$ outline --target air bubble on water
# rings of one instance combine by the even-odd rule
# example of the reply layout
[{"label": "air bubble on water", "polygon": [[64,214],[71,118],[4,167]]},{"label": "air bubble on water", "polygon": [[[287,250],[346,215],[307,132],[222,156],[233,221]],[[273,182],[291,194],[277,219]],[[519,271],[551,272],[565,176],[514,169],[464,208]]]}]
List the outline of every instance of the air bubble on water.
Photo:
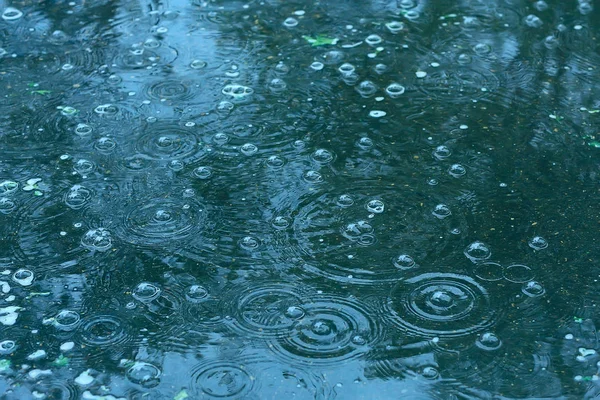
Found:
[{"label": "air bubble on water", "polygon": [[234,109],[234,104],[228,101],[221,101],[217,106],[217,111],[221,112],[222,113],[226,113]]},{"label": "air bubble on water", "polygon": [[159,287],[151,283],[147,282],[141,282],[136,286],[132,292],[132,296],[137,300],[143,302],[150,302],[154,300],[160,296],[162,291]]},{"label": "air bubble on water", "polygon": [[8,7],[3,11],[2,15],[2,19],[6,21],[13,21],[19,19],[23,16],[23,12],[13,7]]},{"label": "air bubble on water", "polygon": [[368,98],[374,95],[377,91],[377,86],[371,81],[365,80],[367,81],[360,82],[355,88],[360,95],[365,98]]},{"label": "air bubble on water", "polygon": [[434,209],[432,212],[433,215],[439,219],[443,219],[451,215],[452,213],[450,209],[447,205],[443,204],[438,204]]},{"label": "air bubble on water", "polygon": [[354,204],[354,200],[353,199],[350,195],[346,194],[341,194],[338,198],[336,202],[337,205],[344,208],[352,206]]},{"label": "air bubble on water", "polygon": [[416,70],[415,74],[417,78],[423,78],[427,76],[427,72],[423,71],[419,71],[421,70],[417,71]]},{"label": "air bubble on water", "polygon": [[5,355],[13,353],[17,348],[16,342],[12,340],[4,340],[0,342],[0,354]]},{"label": "air bubble on water", "polygon": [[248,156],[256,154],[258,151],[258,147],[255,145],[251,143],[246,143],[240,147],[240,151],[245,155]]},{"label": "air bubble on water", "polygon": [[364,150],[365,150],[369,149],[373,147],[374,143],[372,139],[368,137],[362,137],[358,140],[357,145],[357,146]]},{"label": "air bubble on water", "polygon": [[434,157],[440,160],[447,158],[451,155],[451,151],[448,147],[444,145],[437,146],[433,153]]},{"label": "air bubble on water", "polygon": [[19,185],[16,181],[7,180],[5,181],[0,182],[0,194],[5,195],[9,195],[15,193],[18,189]]},{"label": "air bubble on water", "polygon": [[385,24],[387,29],[392,33],[395,34],[399,32],[404,29],[404,22],[392,21]]},{"label": "air bubble on water", "polygon": [[483,350],[488,351],[493,351],[498,349],[502,346],[502,342],[497,335],[491,332],[485,332],[480,335],[477,339],[475,343],[477,347]]},{"label": "air bubble on water", "polygon": [[543,0],[539,0],[534,3],[534,7],[539,11],[544,11],[548,9],[549,8],[548,4],[544,1]]},{"label": "air bubble on water", "polygon": [[269,82],[268,86],[269,90],[273,93],[280,93],[286,90],[287,86],[287,84],[283,80],[278,78],[274,78]]},{"label": "air bubble on water", "polygon": [[290,28],[294,27],[298,25],[298,20],[292,17],[289,17],[284,20],[283,25],[289,28]]},{"label": "air bubble on water", "polygon": [[31,270],[25,269],[18,269],[13,275],[12,280],[22,286],[30,286],[33,282],[34,278],[34,274]]},{"label": "air bubble on water", "polygon": [[222,89],[222,93],[237,99],[240,99],[248,96],[254,93],[254,90],[251,88],[246,86],[235,84],[228,84]]},{"label": "air bubble on water", "polygon": [[199,302],[206,300],[209,296],[209,292],[204,286],[200,285],[191,285],[186,289],[186,293],[185,295],[187,300],[194,303]]},{"label": "air bubble on water", "polygon": [[104,228],[99,228],[95,229],[92,229],[85,233],[81,240],[81,244],[85,247],[91,250],[106,251],[112,247],[112,238],[110,232]]},{"label": "air bubble on water", "polygon": [[227,134],[223,133],[217,133],[213,136],[212,140],[215,144],[222,145],[226,144],[229,140],[229,138]]},{"label": "air bubble on water", "polygon": [[582,1],[580,0],[577,8],[581,15],[586,15],[592,12],[594,8],[593,9],[593,5],[590,2],[586,1]]},{"label": "air bubble on water", "polygon": [[279,156],[275,155],[273,155],[268,158],[266,162],[266,165],[271,168],[277,169],[283,167],[285,164],[285,159]]},{"label": "air bubble on water", "polygon": [[347,76],[351,75],[355,72],[355,68],[352,64],[348,63],[343,63],[338,69],[338,70],[343,76]]},{"label": "air bubble on water", "polygon": [[375,200],[370,200],[365,206],[365,207],[369,212],[377,214],[385,212],[384,211],[385,207],[384,203],[380,200],[374,199]]},{"label": "air bubble on water", "polygon": [[254,237],[250,236],[246,236],[239,241],[239,245],[242,249],[247,250],[252,250],[257,249],[260,245],[261,244],[260,240]]},{"label": "air bubble on water", "polygon": [[472,62],[472,58],[470,55],[463,53],[457,57],[457,62],[462,65],[468,64]]},{"label": "air bubble on water", "polygon": [[381,43],[382,43],[383,39],[378,35],[374,34],[370,34],[365,40],[365,42],[371,46],[376,46]]},{"label": "air bubble on water", "polygon": [[92,132],[92,127],[89,125],[84,123],[80,123],[76,126],[75,131],[75,133],[80,136],[87,136],[91,134]]},{"label": "air bubble on water", "polygon": [[408,269],[413,268],[416,264],[414,258],[409,255],[405,254],[401,254],[393,259],[393,264],[396,268],[404,270],[404,269]]},{"label": "air bubble on water", "polygon": [[60,330],[67,331],[71,331],[77,328],[81,320],[79,313],[74,311],[65,309],[60,311],[55,317],[45,320],[44,319],[44,323],[50,323],[55,327]]},{"label": "air bubble on water", "polygon": [[207,166],[200,166],[196,168],[195,168],[193,172],[194,176],[203,180],[208,179],[213,176],[211,175],[213,174],[211,168]]},{"label": "air bubble on water", "polygon": [[385,90],[389,97],[394,98],[400,97],[405,91],[405,87],[397,83],[392,83],[387,86]]},{"label": "air bubble on water", "polygon": [[315,161],[321,164],[325,164],[329,163],[333,161],[335,157],[334,153],[326,149],[317,149],[312,153],[311,158]]},{"label": "air bubble on water", "polygon": [[491,251],[488,246],[484,243],[480,241],[475,241],[467,246],[464,251],[465,256],[474,262],[481,261],[487,259],[491,256]]},{"label": "air bubble on water", "polygon": [[307,171],[303,174],[303,176],[304,180],[310,183],[318,183],[323,182],[323,178],[321,174],[317,171],[311,170]]},{"label": "air bubble on water", "polygon": [[64,71],[68,71],[73,69],[75,67],[71,64],[67,63],[63,65],[62,65],[61,69]]},{"label": "air bubble on water", "polygon": [[383,117],[388,114],[384,111],[380,110],[373,110],[369,112],[369,116],[375,118],[379,118]]},{"label": "air bubble on water", "polygon": [[541,296],[546,293],[545,292],[545,288],[539,283],[535,281],[529,281],[523,285],[522,289],[521,289],[524,294],[530,297],[536,297]]},{"label": "air bubble on water", "polygon": [[296,320],[303,318],[305,316],[305,312],[303,308],[298,306],[291,306],[286,309],[285,314],[288,318]]},{"label": "air bubble on water", "polygon": [[323,69],[324,68],[324,64],[320,62],[316,61],[310,65],[310,68],[315,71],[319,71]]},{"label": "air bubble on water", "polygon": [[456,178],[463,176],[466,174],[466,168],[460,164],[455,164],[451,165],[448,171],[448,173],[452,176]]},{"label": "air bubble on water", "polygon": [[540,18],[535,15],[531,14],[530,14],[525,17],[525,24],[530,27],[534,28],[538,28],[542,26],[543,22]]},{"label": "air bubble on water", "polygon": [[530,247],[535,250],[540,250],[544,249],[548,247],[548,242],[543,237],[539,236],[534,236],[528,243],[529,247]]},{"label": "air bubble on water", "polygon": [[388,71],[388,66],[384,64],[380,63],[374,67],[375,72],[380,75],[383,74]]},{"label": "air bubble on water", "polygon": [[405,18],[409,19],[410,20],[415,20],[419,18],[420,17],[420,13],[418,11],[412,10],[408,10],[410,11],[407,11],[403,14]]},{"label": "air bubble on water", "polygon": [[196,69],[196,70],[205,68],[207,66],[207,62],[203,60],[198,59],[194,59],[190,64],[190,66],[192,69]]},{"label": "air bubble on water", "polygon": [[547,49],[554,49],[558,47],[559,43],[559,42],[558,38],[552,35],[548,35],[544,40],[544,44]]}]

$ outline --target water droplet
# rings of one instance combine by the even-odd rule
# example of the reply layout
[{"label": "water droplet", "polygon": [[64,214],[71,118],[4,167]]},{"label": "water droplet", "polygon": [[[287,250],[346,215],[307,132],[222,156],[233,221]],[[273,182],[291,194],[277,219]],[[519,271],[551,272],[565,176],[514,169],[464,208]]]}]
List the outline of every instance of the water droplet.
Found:
[{"label": "water droplet", "polygon": [[387,86],[385,90],[389,97],[393,98],[397,98],[401,96],[401,95],[405,93],[405,87],[397,83],[392,83]]},{"label": "water droplet", "polygon": [[204,286],[198,285],[192,285],[187,288],[185,296],[188,301],[196,303],[206,300],[208,298],[209,294],[208,290]]},{"label": "water droplet", "polygon": [[86,175],[95,170],[95,163],[85,159],[80,159],[74,164],[73,168],[75,171],[81,175]]},{"label": "water droplet", "polygon": [[268,158],[266,162],[267,166],[271,168],[276,169],[282,168],[285,164],[285,159],[279,156],[273,155]]},{"label": "water droplet", "polygon": [[375,199],[376,200],[370,200],[365,206],[365,207],[369,212],[379,214],[379,213],[383,213],[385,207],[383,202]]},{"label": "water droplet", "polygon": [[354,203],[354,201],[350,195],[347,194],[343,194],[339,196],[336,203],[337,205],[344,208],[352,206]]},{"label": "water droplet", "polygon": [[310,170],[308,171],[307,171],[303,174],[303,178],[306,182],[311,183],[319,183],[324,181],[323,177],[318,171]]},{"label": "water droplet", "polygon": [[287,86],[287,84],[283,80],[278,78],[274,78],[269,82],[268,86],[269,90],[273,93],[280,93],[286,90]]},{"label": "water droplet", "polygon": [[5,197],[1,197],[3,198],[0,198],[0,213],[5,214],[5,215],[9,214],[16,208],[16,204],[11,200]]},{"label": "water droplet", "polygon": [[450,209],[447,205],[443,204],[438,204],[434,209],[432,213],[434,216],[440,219],[444,219],[452,214]]},{"label": "water droplet", "polygon": [[349,239],[354,240],[358,240],[361,236],[373,233],[373,228],[367,221],[361,220],[354,223],[347,224],[344,228],[342,234]]},{"label": "water droplet", "polygon": [[384,111],[378,110],[373,110],[369,112],[369,116],[373,117],[374,118],[379,118],[383,117],[388,114]]},{"label": "water droplet", "polygon": [[498,349],[502,346],[502,342],[497,336],[497,335],[491,332],[485,332],[478,337],[475,343],[477,347],[483,350],[488,351],[493,351]]},{"label": "water droplet", "polygon": [[292,17],[289,17],[284,20],[283,25],[289,28],[290,28],[294,27],[298,25],[298,20]]},{"label": "water droplet", "polygon": [[146,388],[154,387],[159,384],[159,379],[161,372],[159,368],[149,363],[136,361],[127,371],[126,374],[127,378],[132,382],[140,385]]},{"label": "water droplet", "polygon": [[476,262],[481,261],[487,259],[491,256],[491,251],[488,246],[484,243],[480,241],[475,241],[467,246],[464,251],[464,253],[471,261]]},{"label": "water droplet", "polygon": [[436,368],[429,366],[423,368],[421,373],[423,377],[427,378],[428,379],[436,379],[439,377],[439,373]]},{"label": "water droplet", "polygon": [[207,66],[207,62],[203,60],[195,59],[190,63],[190,67],[193,69],[197,69],[196,70],[205,68]]},{"label": "water droplet", "polygon": [[530,297],[535,297],[542,296],[545,292],[545,290],[543,286],[539,283],[535,281],[529,281],[523,285],[522,290],[523,293]]},{"label": "water droplet", "polygon": [[291,223],[291,222],[288,217],[278,216],[272,220],[271,224],[275,229],[279,230],[283,230],[289,227]]},{"label": "water droplet", "polygon": [[368,137],[362,137],[358,140],[357,145],[357,146],[364,150],[366,150],[372,148],[374,144],[373,140]]},{"label": "water droplet", "polygon": [[12,278],[13,280],[14,281],[22,286],[30,286],[33,282],[34,278],[34,274],[31,270],[23,269],[19,269],[14,273]]},{"label": "water droplet", "polygon": [[13,21],[18,19],[22,17],[23,16],[23,12],[15,8],[11,7],[7,7],[3,12],[2,14],[2,18],[6,21]]},{"label": "water droplet", "polygon": [[89,230],[81,239],[81,244],[85,247],[91,250],[106,251],[112,247],[112,240],[111,235],[109,231],[103,228],[98,228]]},{"label": "water droplet", "polygon": [[409,255],[405,254],[400,254],[402,255],[399,255],[393,259],[393,263],[396,268],[404,270],[404,269],[408,269],[413,268],[416,264],[413,258]]},{"label": "water droplet", "polygon": [[525,17],[525,24],[530,27],[534,28],[538,28],[542,26],[543,24],[542,20],[538,17],[536,15],[530,14]]},{"label": "water droplet", "polygon": [[455,164],[451,165],[448,171],[448,173],[452,176],[456,178],[463,176],[466,174],[466,168],[460,164]]},{"label": "water droplet", "polygon": [[548,243],[543,237],[539,236],[534,236],[528,243],[529,247],[530,247],[535,250],[540,250],[545,249],[548,247]]},{"label": "water droplet", "polygon": [[0,342],[0,354],[5,355],[13,353],[17,348],[16,342],[12,340],[5,340]]},{"label": "water droplet", "polygon": [[444,145],[437,146],[433,153],[434,157],[435,157],[440,160],[447,158],[451,155],[451,151],[448,147]]},{"label": "water droplet", "polygon": [[84,123],[80,123],[76,126],[75,131],[75,133],[80,136],[87,136],[91,134],[92,132],[92,127]]},{"label": "water droplet", "polygon": [[377,86],[371,81],[365,80],[367,81],[360,82],[355,88],[360,95],[365,98],[368,98],[373,96],[377,91]]},{"label": "water droplet", "polygon": [[237,99],[240,99],[251,95],[255,92],[252,88],[245,86],[234,84],[228,84],[222,89],[222,93]]},{"label": "water droplet", "polygon": [[245,250],[253,250],[257,249],[260,245],[260,241],[256,238],[251,236],[247,236],[242,239],[239,242],[240,247]]},{"label": "water droplet", "polygon": [[161,289],[157,286],[151,283],[146,282],[142,282],[136,286],[132,292],[132,296],[137,300],[141,302],[150,302],[154,300],[159,297],[161,293]]},{"label": "water droplet", "polygon": [[394,34],[398,33],[399,32],[404,29],[404,23],[396,21],[393,21],[386,23],[386,26],[389,31]]},{"label": "water droplet", "polygon": [[300,319],[305,316],[305,311],[301,307],[295,306],[291,306],[289,307],[288,307],[285,313],[285,314],[288,318],[296,320]]},{"label": "water droplet", "polygon": [[427,76],[427,72],[423,71],[419,71],[415,72],[416,77],[419,78],[423,78]]},{"label": "water droplet", "polygon": [[57,329],[65,331],[71,331],[77,328],[81,320],[80,316],[77,312],[69,310],[62,310],[52,319],[52,323]]},{"label": "water droplet", "polygon": [[209,179],[213,174],[211,168],[207,166],[198,166],[200,167],[195,168],[193,172],[194,176],[200,179]]},{"label": "water droplet", "polygon": [[343,63],[338,69],[339,72],[344,76],[349,76],[353,74],[355,72],[355,68],[352,64],[348,63]]},{"label": "water droplet", "polygon": [[328,150],[324,149],[317,149],[312,153],[311,158],[315,161],[321,164],[325,164],[329,163],[334,160],[334,154]]},{"label": "water droplet", "polygon": [[255,145],[251,143],[246,143],[240,147],[240,150],[244,155],[249,156],[257,153],[258,151],[258,147]]},{"label": "water droplet", "polygon": [[375,34],[370,34],[365,40],[365,42],[371,46],[376,46],[382,43],[383,39],[379,36]]},{"label": "water droplet", "polygon": [[320,71],[324,68],[324,64],[316,61],[317,62],[313,62],[309,67],[315,71]]}]

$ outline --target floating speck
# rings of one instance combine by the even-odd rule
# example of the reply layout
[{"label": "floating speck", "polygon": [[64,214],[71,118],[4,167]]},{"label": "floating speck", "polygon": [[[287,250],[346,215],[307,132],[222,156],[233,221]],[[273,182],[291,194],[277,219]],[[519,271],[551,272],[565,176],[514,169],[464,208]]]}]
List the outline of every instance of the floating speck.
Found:
[{"label": "floating speck", "polygon": [[388,114],[384,111],[378,110],[373,110],[369,112],[369,116],[373,117],[374,118],[379,118],[383,117]]},{"label": "floating speck", "polygon": [[419,71],[415,72],[416,77],[419,78],[423,78],[427,76],[427,72],[423,71]]}]

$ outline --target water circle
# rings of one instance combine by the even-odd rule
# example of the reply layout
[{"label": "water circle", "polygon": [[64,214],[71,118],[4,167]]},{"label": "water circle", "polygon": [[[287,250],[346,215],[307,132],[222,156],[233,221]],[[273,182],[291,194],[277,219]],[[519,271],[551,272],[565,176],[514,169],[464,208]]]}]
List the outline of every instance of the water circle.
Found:
[{"label": "water circle", "polygon": [[75,133],[80,136],[87,136],[91,134],[93,129],[92,128],[91,126],[84,123],[80,123],[76,126],[75,131]]},{"label": "water circle", "polygon": [[93,194],[92,191],[85,187],[81,185],[73,185],[65,195],[64,200],[65,204],[72,209],[80,209],[90,202]]},{"label": "water circle", "polygon": [[25,269],[18,269],[13,275],[12,279],[14,281],[22,286],[30,286],[33,282],[34,278],[34,274],[31,270]]},{"label": "water circle", "polygon": [[387,29],[392,33],[395,34],[403,30],[405,26],[404,27],[404,23],[397,21],[392,21],[385,24]]},{"label": "water circle", "polygon": [[297,26],[299,22],[298,21],[298,20],[292,17],[289,17],[285,19],[283,23],[284,26],[290,28]]},{"label": "water circle", "polygon": [[376,46],[383,42],[383,40],[380,36],[375,34],[370,34],[365,40],[366,43],[371,46]]},{"label": "water circle", "polygon": [[119,108],[116,106],[112,104],[104,104],[97,106],[94,110],[94,112],[100,115],[106,115],[110,116],[115,115],[119,112]]},{"label": "water circle", "polygon": [[483,350],[488,351],[493,351],[498,349],[502,346],[502,342],[497,335],[491,332],[487,332],[480,334],[475,343],[477,347]]},{"label": "water circle", "polygon": [[480,279],[486,281],[498,281],[504,278],[504,269],[502,265],[497,263],[491,262],[484,262],[477,265],[474,271],[475,276]]},{"label": "water circle", "polygon": [[452,214],[452,213],[450,209],[447,205],[443,204],[438,204],[434,209],[432,212],[433,215],[439,219],[443,219],[446,218]]},{"label": "water circle", "polygon": [[4,340],[0,342],[0,354],[5,355],[13,353],[17,348],[16,342],[12,340]]},{"label": "water circle", "polygon": [[176,172],[183,170],[185,168],[185,164],[183,161],[179,160],[173,160],[171,161],[170,161],[168,166],[169,168],[170,169]]},{"label": "water circle", "polygon": [[378,89],[376,85],[371,81],[366,80],[359,83],[355,88],[358,93],[364,98],[368,98],[373,96],[377,91]]},{"label": "water circle", "polygon": [[283,80],[278,78],[274,78],[269,82],[268,86],[269,90],[273,93],[279,93],[283,92],[287,88],[287,84]]},{"label": "water circle", "polygon": [[421,375],[427,379],[431,379],[431,380],[439,378],[440,375],[438,371],[435,367],[427,366],[421,370]]},{"label": "water circle", "polygon": [[23,16],[23,12],[15,8],[11,7],[7,7],[3,12],[2,14],[2,18],[6,21],[13,21],[19,19]]},{"label": "water circle", "polygon": [[240,147],[240,150],[244,155],[249,156],[256,154],[258,151],[258,147],[255,145],[251,143],[246,143]]},{"label": "water circle", "polygon": [[94,171],[95,167],[95,164],[91,161],[84,159],[80,159],[73,164],[73,169],[78,173],[82,175],[84,175],[88,174],[93,171]]},{"label": "water circle", "polygon": [[362,137],[358,140],[357,145],[357,146],[364,150],[366,150],[372,148],[374,145],[374,143],[372,139],[368,137]]},{"label": "water circle", "polygon": [[6,180],[7,181],[0,182],[0,194],[5,195],[10,195],[14,193],[18,190],[19,185],[18,183],[14,181]]},{"label": "water circle", "polygon": [[504,278],[509,281],[515,283],[524,283],[532,280],[534,276],[533,270],[529,267],[525,265],[519,264],[515,264],[509,266],[504,269]]},{"label": "water circle", "polygon": [[324,68],[324,64],[322,62],[314,61],[310,66],[311,69],[315,71],[320,71]]},{"label": "water circle", "polygon": [[372,226],[366,221],[362,220],[356,222],[348,224],[344,227],[342,231],[342,235],[351,240],[358,240],[361,236],[371,234],[374,230]]},{"label": "water circle", "polygon": [[480,241],[475,241],[467,246],[464,251],[465,256],[473,262],[484,261],[482,260],[488,259],[491,255],[491,251],[489,247],[484,243]]},{"label": "water circle", "polygon": [[81,240],[81,244],[85,247],[91,250],[104,251],[109,250],[112,246],[112,240],[111,233],[107,230],[103,228],[99,228],[95,229],[91,229],[85,233]]},{"label": "water circle", "polygon": [[271,156],[267,159],[266,164],[267,166],[274,169],[278,169],[284,166],[286,162],[285,159],[279,156],[274,155],[272,156]]},{"label": "water circle", "polygon": [[198,178],[203,180],[208,179],[213,175],[211,168],[207,166],[200,166],[196,168],[195,168],[193,172],[194,176]]},{"label": "water circle", "polygon": [[434,157],[440,160],[447,158],[451,155],[451,151],[448,147],[444,145],[437,146],[433,153]]},{"label": "water circle", "polygon": [[239,245],[242,249],[250,251],[253,250],[257,249],[260,245],[261,244],[260,240],[254,237],[250,236],[246,236],[239,241]]},{"label": "water circle", "polygon": [[111,138],[107,137],[101,137],[95,142],[94,147],[97,150],[102,153],[107,153],[111,152],[116,148],[117,144],[115,140]]},{"label": "water circle", "polygon": [[285,313],[285,316],[293,320],[298,320],[302,318],[306,315],[306,313],[302,307],[296,306],[291,306],[286,309]]},{"label": "water circle", "polygon": [[195,59],[190,63],[190,66],[191,68],[196,70],[205,68],[207,66],[207,62],[203,60]]},{"label": "water circle", "polygon": [[466,174],[466,168],[460,164],[454,164],[449,168],[448,172],[450,175],[456,178],[463,176]]},{"label": "water circle", "polygon": [[329,163],[333,161],[335,157],[333,153],[331,151],[324,149],[317,149],[312,153],[311,158],[315,161],[321,164],[325,164]]},{"label": "water circle", "polygon": [[225,144],[229,141],[229,137],[227,134],[223,133],[217,133],[213,136],[212,140],[215,144],[219,145],[223,145]]},{"label": "water circle", "polygon": [[57,329],[65,331],[72,331],[78,327],[81,319],[79,314],[77,312],[70,310],[61,310],[52,320],[52,325],[56,327]]},{"label": "water circle", "polygon": [[539,236],[534,236],[528,243],[529,247],[530,247],[535,250],[540,250],[544,249],[548,247],[548,242],[543,237]]},{"label": "water circle", "polygon": [[228,101],[221,101],[217,106],[217,111],[223,114],[225,114],[229,112],[235,108],[234,104]]},{"label": "water circle", "polygon": [[155,387],[159,384],[159,380],[161,373],[159,368],[149,363],[136,361],[127,371],[126,374],[127,378],[132,382],[140,385],[147,388]]},{"label": "water circle", "polygon": [[380,110],[373,110],[369,112],[369,116],[373,117],[374,118],[380,118],[385,116],[388,114],[384,111]]},{"label": "water circle", "polygon": [[535,281],[529,281],[522,286],[522,292],[526,295],[530,297],[536,297],[541,296],[546,293],[545,292],[545,288],[539,283]]},{"label": "water circle", "polygon": [[195,303],[201,302],[205,300],[209,297],[209,292],[204,286],[200,285],[190,285],[186,290],[185,296],[188,301]]},{"label": "water circle", "polygon": [[338,69],[339,72],[344,76],[348,76],[354,73],[355,72],[355,68],[352,64],[348,63],[343,63]]},{"label": "water circle", "polygon": [[0,199],[0,213],[5,214],[5,215],[9,214],[16,208],[16,204],[11,200],[9,198],[3,197],[1,198]]},{"label": "water circle", "polygon": [[544,46],[548,49],[556,49],[559,45],[559,41],[557,37],[553,35],[549,35],[551,36],[547,36],[544,40]]},{"label": "water circle", "polygon": [[290,69],[290,67],[281,61],[277,63],[274,69],[278,74],[285,74],[289,73]]},{"label": "water circle", "polygon": [[337,199],[336,204],[341,207],[346,208],[351,206],[354,204],[354,200],[350,195],[346,194],[341,194]]},{"label": "water circle", "polygon": [[306,182],[311,183],[320,183],[324,181],[324,180],[322,176],[319,172],[312,170],[308,170],[310,171],[306,171],[303,175],[303,178]]},{"label": "water circle", "polygon": [[389,304],[392,321],[406,331],[422,336],[431,337],[458,337],[468,335],[486,329],[494,323],[496,316],[496,312],[492,307],[490,296],[485,289],[471,278],[463,275],[443,273],[427,273],[402,280],[392,291]]},{"label": "water circle", "polygon": [[291,222],[289,218],[281,216],[277,216],[271,221],[271,225],[277,230],[284,230],[290,226]]},{"label": "water circle", "polygon": [[402,255],[399,255],[393,259],[393,265],[397,268],[403,270],[412,268],[416,266],[415,260],[410,255],[404,254],[400,254]]},{"label": "water circle", "polygon": [[379,214],[384,212],[385,207],[384,203],[380,200],[374,199],[375,200],[370,200],[365,206],[366,210],[372,213]]},{"label": "water circle", "polygon": [[401,96],[401,95],[405,93],[405,87],[398,83],[392,83],[387,86],[385,90],[389,97],[393,98],[397,98]]},{"label": "water circle", "polygon": [[145,303],[150,302],[154,300],[159,297],[161,293],[161,289],[157,286],[151,283],[145,282],[141,282],[136,286],[132,292],[132,296],[137,300]]},{"label": "water circle", "polygon": [[534,28],[538,28],[542,26],[543,24],[542,20],[538,17],[536,15],[530,14],[525,17],[525,24],[530,27]]},{"label": "water circle", "polygon": [[193,373],[193,390],[203,397],[225,399],[242,399],[251,392],[254,384],[254,379],[244,368],[232,363],[217,363],[215,364],[202,366]]},{"label": "water circle", "polygon": [[111,316],[97,316],[84,323],[82,327],[82,336],[85,342],[91,345],[100,346],[112,345],[120,341],[125,338],[125,334],[123,324],[117,319]]}]

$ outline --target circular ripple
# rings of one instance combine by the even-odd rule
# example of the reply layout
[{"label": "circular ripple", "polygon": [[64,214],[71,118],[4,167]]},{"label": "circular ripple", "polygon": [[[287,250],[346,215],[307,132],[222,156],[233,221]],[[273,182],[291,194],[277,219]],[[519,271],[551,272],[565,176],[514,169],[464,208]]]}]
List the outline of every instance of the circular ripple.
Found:
[{"label": "circular ripple", "polygon": [[233,363],[221,362],[206,364],[202,365],[193,372],[192,389],[195,394],[203,397],[225,399],[242,399],[252,390],[254,383],[254,378],[244,367]]},{"label": "circular ripple", "polygon": [[130,243],[147,246],[166,244],[174,240],[179,240],[189,237],[203,229],[206,218],[206,209],[200,204],[188,199],[177,199],[159,198],[143,202],[134,206],[126,212],[120,232],[123,240]]},{"label": "circular ripple", "polygon": [[94,317],[85,321],[82,326],[82,340],[89,345],[101,347],[109,347],[116,344],[120,344],[126,340],[127,336],[124,327],[123,322],[112,316],[105,315]]},{"label": "circular ripple", "polygon": [[459,337],[489,328],[494,323],[497,313],[486,289],[469,277],[456,274],[440,274],[428,273],[403,280],[393,289],[388,303],[389,311],[392,317],[392,321],[404,330],[419,336],[434,337]]},{"label": "circular ripple", "polygon": [[428,72],[424,78],[418,79],[416,83],[418,88],[429,97],[436,99],[457,101],[458,100],[470,100],[480,98],[499,87],[500,83],[497,77],[491,71],[481,71],[472,69],[462,68],[463,69],[451,70],[437,69]]},{"label": "circular ripple", "polygon": [[81,185],[74,185],[65,193],[64,197],[64,201],[66,205],[73,209],[80,209],[84,207],[91,199],[93,195],[93,191]]},{"label": "circular ripple", "polygon": [[188,84],[177,80],[167,80],[154,83],[148,86],[146,90],[147,95],[151,98],[159,100],[187,100],[194,96]]},{"label": "circular ripple", "polygon": [[277,355],[292,363],[325,364],[333,365],[361,355],[378,339],[379,333],[378,325],[371,318],[373,312],[355,300],[332,297],[301,305],[305,315],[293,325],[292,329],[287,334],[272,341],[272,348]]},{"label": "circular ripple", "polygon": [[288,285],[274,284],[249,289],[239,294],[235,301],[227,301],[228,305],[232,308],[230,312],[234,317],[234,329],[241,330],[243,334],[261,337],[274,337],[286,334],[297,320],[306,314],[302,306],[306,298],[296,289]]},{"label": "circular ripple", "polygon": [[180,127],[173,123],[156,123],[147,126],[141,134],[136,138],[136,150],[140,153],[146,155],[152,159],[159,160],[170,160],[176,158],[180,160],[192,160],[199,156],[202,152],[202,145],[191,130]]}]

